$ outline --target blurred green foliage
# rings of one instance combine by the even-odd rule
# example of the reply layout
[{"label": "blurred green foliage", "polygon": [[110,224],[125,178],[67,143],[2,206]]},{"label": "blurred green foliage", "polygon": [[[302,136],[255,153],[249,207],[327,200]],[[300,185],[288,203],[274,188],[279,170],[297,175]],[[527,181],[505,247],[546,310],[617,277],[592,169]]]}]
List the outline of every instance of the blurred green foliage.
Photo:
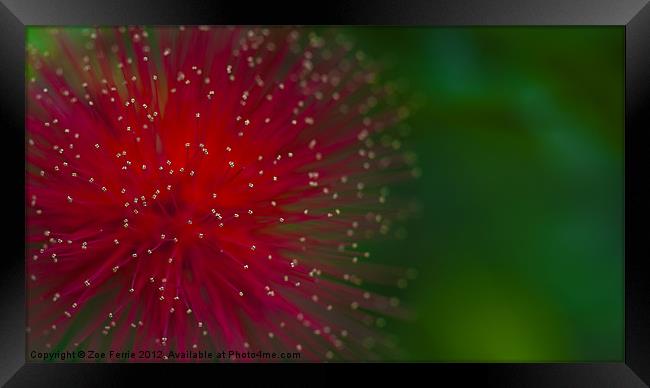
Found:
[{"label": "blurred green foliage", "polygon": [[400,257],[405,264],[417,268],[420,274],[401,295],[414,317],[406,322],[391,320],[387,329],[395,334],[410,361],[619,361],[623,359],[623,309],[624,167],[623,163],[624,109],[624,30],[618,27],[588,28],[581,27],[431,28],[347,28],[345,30],[369,56],[387,65],[386,78],[401,79],[419,106],[411,117],[412,132],[408,146],[416,151],[423,176],[403,189],[403,194],[417,196],[421,206],[419,216],[406,222],[407,240],[381,242],[374,250],[386,257]]}]

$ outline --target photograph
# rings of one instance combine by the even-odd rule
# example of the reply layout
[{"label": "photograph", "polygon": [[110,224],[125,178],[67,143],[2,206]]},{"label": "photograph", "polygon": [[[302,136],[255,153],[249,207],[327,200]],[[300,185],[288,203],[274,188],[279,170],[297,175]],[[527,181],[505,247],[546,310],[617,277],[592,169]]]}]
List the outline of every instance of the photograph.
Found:
[{"label": "photograph", "polygon": [[407,360],[504,361],[617,360],[623,352],[623,217],[623,31],[619,28],[319,28],[176,26],[172,27],[30,28],[27,32],[26,118],[27,154],[28,347],[30,359],[75,360],[67,351],[87,351],[82,361],[120,361],[246,359],[317,361]]}]

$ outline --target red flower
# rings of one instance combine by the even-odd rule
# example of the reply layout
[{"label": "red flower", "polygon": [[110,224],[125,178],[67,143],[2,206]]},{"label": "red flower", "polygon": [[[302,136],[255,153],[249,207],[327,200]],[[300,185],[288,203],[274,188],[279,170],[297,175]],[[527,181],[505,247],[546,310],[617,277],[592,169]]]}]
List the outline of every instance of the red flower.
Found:
[{"label": "red flower", "polygon": [[366,264],[369,254],[360,250],[356,239],[388,230],[390,210],[382,207],[386,197],[385,184],[408,175],[408,166],[391,131],[404,111],[386,107],[392,90],[376,82],[372,65],[348,46],[301,30],[218,28],[105,28],[74,36],[61,31],[54,34],[58,44],[52,54],[32,52],[29,58],[36,75],[28,84],[27,139],[27,204],[30,344],[61,349],[73,348],[132,350],[150,349],[177,350],[300,351],[303,359],[370,357],[376,347],[386,347],[385,338],[369,327],[397,301],[360,289],[361,276],[379,284],[400,276],[400,272]]}]

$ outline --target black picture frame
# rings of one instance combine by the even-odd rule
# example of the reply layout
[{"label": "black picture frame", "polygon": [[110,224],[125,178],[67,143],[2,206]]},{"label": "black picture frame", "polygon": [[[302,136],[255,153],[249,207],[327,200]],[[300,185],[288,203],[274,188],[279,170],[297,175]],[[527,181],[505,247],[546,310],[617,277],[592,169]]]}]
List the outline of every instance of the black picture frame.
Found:
[{"label": "black picture frame", "polygon": [[[329,1],[322,3],[279,4],[275,2],[229,2],[154,0],[58,0],[0,0],[0,74],[1,166],[4,182],[1,192],[5,203],[1,236],[3,241],[0,303],[2,315],[0,319],[0,382],[12,387],[35,386],[128,386],[138,374],[152,385],[159,382],[188,381],[188,377],[201,377],[218,384],[223,373],[231,373],[242,378],[254,377],[283,384],[335,383],[408,382],[415,371],[432,383],[452,380],[454,385],[548,387],[644,387],[650,380],[650,289],[648,285],[648,248],[647,223],[650,218],[650,185],[646,170],[646,155],[649,149],[650,111],[650,7],[647,0],[572,0],[503,0],[498,2],[471,0],[419,0]],[[389,364],[199,365],[157,364],[138,365],[122,364],[46,364],[25,362],[24,184],[25,29],[29,25],[90,25],[172,24],[292,24],[345,25],[349,24],[450,26],[463,25],[613,25],[625,27],[625,358],[618,363],[484,364],[449,364],[445,363]]]}]

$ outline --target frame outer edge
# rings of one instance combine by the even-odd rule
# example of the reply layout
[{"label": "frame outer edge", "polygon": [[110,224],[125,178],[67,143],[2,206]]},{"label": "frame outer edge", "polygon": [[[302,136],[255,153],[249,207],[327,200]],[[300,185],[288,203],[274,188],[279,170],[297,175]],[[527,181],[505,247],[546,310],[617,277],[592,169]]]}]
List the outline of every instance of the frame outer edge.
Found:
[{"label": "frame outer edge", "polygon": [[0,117],[2,117],[2,139],[0,143],[5,151],[0,152],[0,159],[3,166],[8,167],[3,169],[2,196],[5,205],[2,209],[1,219],[5,222],[2,228],[3,245],[2,260],[4,273],[0,285],[0,310],[2,314],[0,321],[0,343],[2,347],[0,354],[0,384],[4,384],[25,362],[25,291],[24,230],[21,224],[16,225],[11,220],[24,219],[24,169],[17,166],[14,159],[17,153],[24,157],[24,95],[25,25],[7,8],[0,3],[0,51],[2,55],[0,62],[0,84],[4,87],[0,96]]},{"label": "frame outer edge", "polygon": [[650,99],[650,26],[650,5],[646,5],[626,26],[626,94],[625,144],[626,152],[626,225],[632,225],[626,230],[625,287],[625,363],[643,380],[650,383],[650,288],[648,284],[648,266],[647,221],[650,216],[650,207],[647,202],[650,197],[650,183],[647,177],[647,162],[646,157],[648,153],[650,118],[648,103]]},{"label": "frame outer edge", "polygon": [[406,4],[402,0],[328,1],[326,6],[313,13],[305,4],[296,3],[280,5],[274,2],[261,2],[252,7],[248,3],[200,0],[121,0],[99,1],[75,0],[1,0],[25,25],[97,24],[183,24],[190,20],[197,24],[267,24],[271,14],[278,14],[275,24],[316,24],[437,25],[626,25],[649,0],[500,0],[496,3],[483,0],[411,0]]},{"label": "frame outer edge", "polygon": [[[10,0],[11,6],[4,5],[8,1],[4,0],[0,7],[0,47],[4,57],[0,64],[0,81],[9,87],[0,97],[0,112],[10,127],[23,128],[23,100],[15,97],[24,95],[24,79],[20,77],[15,79],[8,78],[13,74],[24,74],[24,22],[39,23],[55,22],[57,18],[68,20],[78,18],[78,12],[66,18],[57,12],[43,18],[43,14],[29,15],[36,1],[23,0],[27,5],[27,15],[24,8],[16,7],[17,1]],[[650,96],[646,86],[650,85],[649,64],[650,53],[646,52],[650,44],[650,6],[646,5],[626,24],[626,149],[637,148],[643,155],[648,142],[640,141],[637,135],[630,136],[632,120],[636,120],[634,126],[640,130],[647,129],[650,125],[649,115],[641,110]],[[630,288],[626,287],[626,340],[625,363],[645,381],[650,381],[649,361],[650,339],[648,332],[650,325],[650,313],[641,309],[648,307],[650,291],[645,278],[645,273],[631,260],[626,261],[626,281],[630,282]],[[5,352],[0,353],[0,384],[4,384],[13,373],[24,364],[24,270],[11,267],[4,267],[3,271],[17,270],[20,274],[1,285],[2,291],[0,302],[4,316],[0,323],[0,338]],[[647,204],[648,184],[643,182],[640,187],[632,187],[630,192],[639,195],[636,200],[628,201],[627,205],[633,203],[637,215],[633,217],[643,223],[649,213]],[[24,142],[23,132],[14,133],[16,128],[8,128],[13,131],[7,139],[11,147],[16,146],[23,150]],[[9,232],[10,244],[20,244],[19,252],[24,251],[22,230]],[[22,189],[10,194],[11,200],[18,200],[17,204],[24,202],[24,183]],[[22,206],[6,207],[11,213],[18,212],[22,218]],[[632,162],[639,163],[638,156],[634,159],[627,157],[626,164],[629,169]],[[643,252],[643,240],[636,236],[639,253]],[[16,289],[22,290],[22,295],[14,295]],[[626,239],[626,246],[631,247],[630,240]],[[517,20],[516,12],[509,16]],[[18,179],[24,179],[22,169]],[[87,9],[92,8],[92,4],[86,3]],[[640,196],[640,190],[645,194],[645,199]],[[422,18],[415,18],[417,22],[422,22]],[[21,238],[13,238],[16,232]],[[645,259],[641,254],[637,261]],[[167,15],[166,20],[175,19]],[[630,188],[628,179],[626,191]],[[636,267],[637,274],[631,274]],[[49,12],[47,6],[43,12]],[[481,16],[469,16],[477,19]],[[347,22],[354,22],[346,17]],[[548,17],[541,17],[547,22]],[[637,145],[631,142],[632,137]],[[97,15],[90,18],[96,20]],[[183,13],[182,17],[189,16]]]}]

